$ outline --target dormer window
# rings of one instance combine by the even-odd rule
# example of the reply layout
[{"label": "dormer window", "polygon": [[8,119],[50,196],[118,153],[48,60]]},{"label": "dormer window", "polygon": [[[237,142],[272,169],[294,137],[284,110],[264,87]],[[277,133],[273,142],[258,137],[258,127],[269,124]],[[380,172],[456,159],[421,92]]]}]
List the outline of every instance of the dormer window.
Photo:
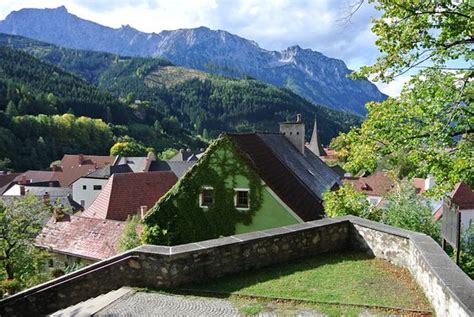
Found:
[{"label": "dormer window", "polygon": [[203,187],[201,191],[200,197],[199,199],[200,203],[200,207],[207,208],[213,204],[214,202],[214,189],[211,187]]},{"label": "dormer window", "polygon": [[244,188],[246,189],[237,188],[239,189],[235,189],[235,205],[238,210],[246,210],[250,209],[250,198],[249,189]]}]

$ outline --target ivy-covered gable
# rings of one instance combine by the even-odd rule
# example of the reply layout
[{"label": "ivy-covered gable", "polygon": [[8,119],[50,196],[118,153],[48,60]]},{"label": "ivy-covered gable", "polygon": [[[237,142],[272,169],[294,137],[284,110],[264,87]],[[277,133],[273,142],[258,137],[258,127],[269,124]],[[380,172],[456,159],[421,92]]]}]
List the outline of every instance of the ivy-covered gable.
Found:
[{"label": "ivy-covered gable", "polygon": [[[227,135],[223,134],[210,145],[205,154],[175,185],[167,194],[163,196],[147,214],[144,220],[146,226],[141,239],[146,243],[166,245],[174,245],[215,238],[235,234],[236,224],[250,224],[255,213],[262,205],[263,186],[260,178],[251,167],[247,158]],[[243,186],[249,189],[249,206],[247,210],[238,209],[235,205],[235,193],[234,189]],[[203,188],[212,188],[213,194],[213,203],[204,208],[200,206],[199,198]]]}]

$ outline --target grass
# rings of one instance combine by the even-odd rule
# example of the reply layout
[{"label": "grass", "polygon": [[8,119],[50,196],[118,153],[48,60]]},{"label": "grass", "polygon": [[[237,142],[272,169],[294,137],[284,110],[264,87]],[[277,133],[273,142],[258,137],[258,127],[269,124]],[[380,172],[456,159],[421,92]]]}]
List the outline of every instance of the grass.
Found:
[{"label": "grass", "polygon": [[[284,298],[321,303],[332,303],[397,307],[408,309],[432,310],[423,293],[412,279],[410,274],[407,270],[393,265],[381,259],[375,259],[359,253],[340,253],[306,259],[295,263],[283,264],[230,276],[211,281],[183,286],[183,289],[202,291],[218,292],[233,295],[263,296],[267,297]],[[332,306],[324,308],[325,304],[319,304],[328,315],[336,315],[343,311],[345,315],[352,315],[350,311],[360,312],[361,308],[342,307]],[[332,309],[336,313],[331,313]]]}]

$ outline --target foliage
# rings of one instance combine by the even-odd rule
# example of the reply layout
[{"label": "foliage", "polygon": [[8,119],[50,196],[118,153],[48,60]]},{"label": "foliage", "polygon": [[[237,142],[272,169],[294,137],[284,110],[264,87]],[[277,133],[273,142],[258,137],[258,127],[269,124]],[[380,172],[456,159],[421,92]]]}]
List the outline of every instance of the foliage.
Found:
[{"label": "foliage", "polygon": [[382,222],[390,225],[408,230],[424,233],[432,237],[435,241],[440,242],[440,229],[439,222],[433,221],[431,209],[429,202],[423,199],[421,196],[417,195],[415,188],[409,182],[402,182],[395,191],[391,192],[386,198],[387,200],[382,213]]},{"label": "foliage", "polygon": [[49,166],[51,161],[66,154],[77,153],[84,153],[107,154],[112,142],[112,133],[110,127],[101,120],[84,117],[76,117],[70,114],[48,116],[41,114],[36,116],[28,115],[15,117],[9,123],[9,129],[0,127],[0,153],[4,154],[8,159],[12,161],[10,165],[14,170],[25,169],[39,169]]},{"label": "foliage", "polygon": [[45,254],[35,248],[33,244],[36,237],[41,230],[43,225],[51,213],[48,207],[41,201],[31,195],[28,195],[23,198],[13,200],[9,203],[4,205],[0,205],[0,251],[1,275],[5,275],[9,279],[16,279],[22,287],[26,287],[30,286],[41,281],[41,271],[46,259]]},{"label": "foliage", "polygon": [[124,231],[120,240],[119,245],[119,249],[122,251],[126,251],[132,249],[141,245],[140,238],[137,232],[137,226],[142,222],[137,214],[127,220]]},{"label": "foliage", "polygon": [[[235,145],[228,136],[223,135],[211,144],[206,153],[178,183],[164,196],[159,201],[147,214],[144,219],[145,227],[142,237],[143,243],[173,245],[215,238],[234,234],[237,223],[249,224],[255,212],[260,208],[262,201],[262,187],[261,180],[249,166],[245,156],[241,154]],[[250,192],[250,209],[246,211],[237,210],[234,204],[234,189],[239,179],[247,179]],[[203,186],[211,186],[214,191],[214,204],[205,209],[199,207],[199,196]]]},{"label": "foliage", "polygon": [[330,217],[335,217],[348,215],[352,215],[377,221],[379,217],[377,212],[371,209],[370,203],[369,203],[365,194],[357,191],[354,188],[351,184],[345,183],[337,191],[328,191],[323,194],[325,212]]},{"label": "foliage", "polygon": [[74,262],[74,263],[66,265],[66,267],[64,269],[64,274],[69,274],[80,269],[85,266],[85,265],[78,262]]},{"label": "foliage", "polygon": [[178,151],[176,149],[168,148],[160,153],[159,158],[161,160],[168,160],[175,156],[176,155]]},{"label": "foliage", "polygon": [[[344,168],[353,173],[361,169],[374,171],[382,161],[392,161],[392,168],[402,170],[399,176],[422,176],[433,175],[441,186],[437,191],[441,192],[451,189],[457,181],[464,181],[474,187],[474,140],[471,129],[474,124],[474,109],[470,101],[472,95],[462,94],[462,88],[473,89],[472,85],[459,87],[459,81],[455,74],[443,72],[439,69],[428,69],[420,73],[426,78],[415,77],[404,88],[399,99],[390,98],[381,104],[373,103],[368,105],[369,112],[361,127],[339,136],[332,144],[346,162]],[[455,96],[457,101],[452,101]]]},{"label": "foliage", "polygon": [[340,136],[333,144],[339,149],[342,160],[346,162],[345,168],[353,173],[361,169],[374,171],[380,162],[390,160],[396,165],[399,158],[405,158],[399,163],[405,166],[402,174],[421,176],[434,175],[438,185],[435,193],[440,195],[451,189],[455,183],[462,180],[474,187],[474,164],[472,158],[474,154],[474,109],[471,103],[474,91],[472,64],[452,71],[448,66],[453,61],[471,63],[473,56],[472,44],[474,40],[472,30],[472,1],[462,1],[456,3],[449,1],[411,1],[369,0],[382,12],[382,16],[374,20],[372,31],[379,37],[376,42],[381,54],[374,65],[361,68],[354,76],[368,77],[385,82],[389,82],[398,76],[417,67],[423,67],[405,86],[400,96],[396,98],[390,98],[381,103],[372,103],[367,106],[369,112],[362,126]]},{"label": "foliage", "polygon": [[[46,168],[51,161],[60,158],[63,154],[92,153],[102,155],[107,155],[112,144],[112,135],[117,138],[128,134],[139,142],[160,150],[170,147],[188,147],[195,148],[202,147],[204,143],[193,137],[187,132],[183,130],[178,122],[173,122],[169,130],[163,128],[171,119],[159,112],[150,113],[150,106],[145,103],[128,107],[116,97],[102,91],[78,77],[37,59],[23,52],[9,48],[0,47],[0,147],[1,159],[8,159],[12,162],[10,167],[15,170],[37,169]],[[81,56],[95,55],[94,52],[87,54],[81,51],[78,55],[65,53],[75,69],[89,66],[98,61],[92,58],[80,62]],[[141,115],[153,117],[153,121],[143,123]],[[154,64],[159,64],[161,60],[152,60]],[[85,130],[77,126],[89,126]],[[62,64],[67,65],[66,61],[62,59]],[[142,67],[140,72],[147,70]],[[56,129],[60,123],[61,129]],[[96,54],[103,57],[102,53]],[[155,130],[155,125],[160,128]]]},{"label": "foliage", "polygon": [[115,155],[113,156],[119,155],[124,157],[139,156],[146,156],[148,152],[147,148],[143,145],[139,143],[132,141],[127,141],[125,142],[119,141],[112,146],[110,150],[110,155]]}]

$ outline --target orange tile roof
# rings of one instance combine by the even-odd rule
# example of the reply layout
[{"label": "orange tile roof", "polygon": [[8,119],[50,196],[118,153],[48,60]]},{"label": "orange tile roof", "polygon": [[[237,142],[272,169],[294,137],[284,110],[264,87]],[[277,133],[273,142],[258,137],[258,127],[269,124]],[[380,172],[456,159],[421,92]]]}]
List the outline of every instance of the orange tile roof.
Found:
[{"label": "orange tile roof", "polygon": [[110,219],[124,221],[131,215],[140,214],[140,206],[145,206],[149,209],[155,205],[155,204],[178,180],[176,176],[173,172],[161,172],[133,173],[125,173],[113,174],[91,206],[83,212],[82,216],[91,218]]},{"label": "orange tile roof", "polygon": [[70,186],[74,182],[81,177],[85,176],[99,168],[109,165],[113,165],[115,160],[115,156],[106,156],[84,155],[78,154],[80,155],[64,155],[59,166],[59,170],[54,172],[54,178],[57,179],[62,187],[66,187]]},{"label": "orange tile roof", "polygon": [[51,218],[36,239],[35,245],[53,252],[66,254],[93,260],[101,260],[115,255],[120,252],[119,247],[121,237],[125,228],[126,222],[110,220],[79,217],[66,214],[60,221],[55,221],[55,218]]},{"label": "orange tile roof", "polygon": [[343,180],[343,182],[352,184],[357,191],[363,192],[368,195],[377,196],[383,196],[394,188],[395,183],[392,179],[387,172],[377,172],[373,174],[366,177],[352,178],[347,178]]}]

